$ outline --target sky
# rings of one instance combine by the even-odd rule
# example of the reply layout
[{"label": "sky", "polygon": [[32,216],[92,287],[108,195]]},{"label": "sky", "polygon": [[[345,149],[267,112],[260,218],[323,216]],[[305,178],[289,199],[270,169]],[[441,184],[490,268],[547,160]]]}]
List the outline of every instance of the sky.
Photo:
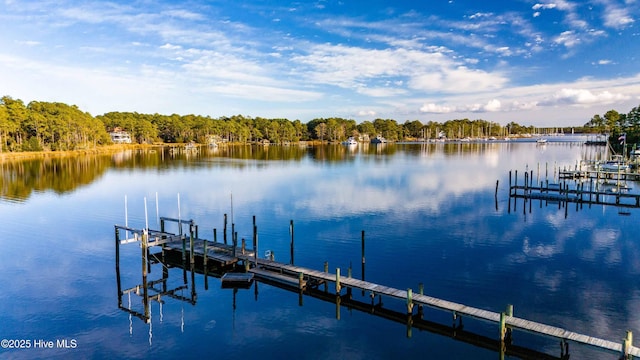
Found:
[{"label": "sky", "polygon": [[235,115],[307,121],[317,118],[338,117],[357,120],[393,119],[400,123],[413,120],[442,122],[454,119],[480,119],[505,124],[511,122],[542,127],[580,126],[612,109],[624,114],[640,104],[640,0],[590,0],[510,1],[444,0],[416,1],[345,0],[291,1],[271,0],[219,1],[117,0],[111,1],[75,0],[0,0],[0,94],[29,102],[34,100],[68,103],[96,116],[111,111],[210,116],[215,118]]}]

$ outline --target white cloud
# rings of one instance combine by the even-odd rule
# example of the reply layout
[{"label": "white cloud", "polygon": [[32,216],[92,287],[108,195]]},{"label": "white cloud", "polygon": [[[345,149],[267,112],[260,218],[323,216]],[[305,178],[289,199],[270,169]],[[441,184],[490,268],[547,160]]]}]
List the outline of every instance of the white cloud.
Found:
[{"label": "white cloud", "polygon": [[358,116],[367,116],[372,117],[376,115],[377,114],[376,111],[370,110],[361,110],[359,111],[358,112]]},{"label": "white cloud", "polygon": [[383,87],[376,87],[374,88],[362,86],[357,88],[356,90],[358,93],[373,97],[393,97],[402,95],[407,93],[407,91],[403,89]]},{"label": "white cloud", "polygon": [[629,14],[626,9],[618,8],[610,6],[603,12],[604,20],[604,25],[616,29],[620,29],[632,24],[634,20]]},{"label": "white cloud", "polygon": [[188,20],[204,20],[205,18],[203,15],[186,10],[182,9],[175,9],[173,10],[163,11],[162,14],[167,16]]},{"label": "white cloud", "polygon": [[427,72],[423,74],[413,76],[409,81],[409,85],[411,89],[433,92],[462,93],[483,91],[499,89],[507,83],[507,78],[499,73],[490,73],[480,70],[474,69],[470,69],[464,66],[459,66],[455,68],[444,68],[439,70]]},{"label": "white cloud", "polygon": [[608,91],[604,91],[597,93],[595,93],[587,89],[562,88],[551,97],[544,100],[539,104],[546,106],[567,105],[580,105],[603,104],[609,104],[617,101],[629,99],[629,96],[619,93],[615,94]]},{"label": "white cloud", "polygon": [[297,90],[284,87],[246,84],[224,83],[219,85],[202,88],[202,90],[211,92],[213,94],[220,94],[233,97],[264,101],[294,102],[317,100],[321,98],[322,94],[317,92],[301,90]]},{"label": "white cloud", "polygon": [[164,45],[160,46],[161,49],[172,50],[177,50],[182,49],[182,47],[178,45],[174,45],[169,43],[165,43]]},{"label": "white cloud", "polygon": [[490,17],[494,15],[491,13],[484,13],[478,12],[474,14],[470,16],[469,15],[469,19],[475,19],[485,17]]},{"label": "white cloud", "polygon": [[575,31],[569,30],[570,31],[565,31],[563,32],[559,35],[554,38],[554,42],[558,44],[562,45],[568,48],[574,47],[574,46],[578,45],[581,41],[580,37],[577,35]]},{"label": "white cloud", "polygon": [[534,10],[547,9],[551,9],[556,8],[556,4],[553,3],[543,4],[538,3],[532,6],[533,11]]},{"label": "white cloud", "polygon": [[483,105],[481,104],[474,104],[466,106],[465,111],[472,112],[492,112],[501,111],[502,109],[502,105],[500,101],[496,99],[493,99]]},{"label": "white cloud", "polygon": [[444,105],[440,105],[433,103],[425,103],[420,109],[421,112],[426,113],[450,113],[456,111],[455,107],[451,107]]},{"label": "white cloud", "polygon": [[484,110],[490,112],[497,111],[501,110],[501,105],[500,101],[496,99],[492,99],[484,106]]}]

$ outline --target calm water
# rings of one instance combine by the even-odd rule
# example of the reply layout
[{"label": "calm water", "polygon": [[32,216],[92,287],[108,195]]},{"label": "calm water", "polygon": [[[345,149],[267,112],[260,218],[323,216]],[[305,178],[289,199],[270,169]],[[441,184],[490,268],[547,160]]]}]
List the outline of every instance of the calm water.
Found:
[{"label": "calm water", "polygon": [[[176,298],[163,297],[163,303],[151,302],[151,323],[147,323],[118,308],[115,268],[114,224],[125,224],[125,195],[130,226],[142,228],[145,224],[144,205],[147,198],[150,227],[156,227],[156,205],[161,216],[178,217],[178,193],[181,217],[197,220],[201,237],[212,238],[213,227],[222,235],[223,213],[233,217],[239,238],[252,239],[252,216],[256,216],[261,250],[273,250],[277,261],[289,262],[289,220],[295,223],[295,264],[321,270],[326,260],[332,273],[339,267],[344,275],[352,264],[354,277],[361,278],[361,230],[366,232],[366,280],[402,289],[424,285],[426,294],[498,312],[513,303],[516,316],[619,342],[629,329],[640,335],[640,283],[640,260],[638,209],[622,217],[616,208],[598,206],[563,209],[534,202],[531,211],[508,201],[508,170],[534,170],[534,178],[552,176],[555,167],[574,167],[580,159],[603,156],[597,148],[583,146],[580,142],[549,142],[545,147],[530,143],[508,143],[363,146],[353,149],[337,146],[309,148],[289,147],[237,147],[187,155],[156,151],[135,152],[55,160],[2,163],[0,281],[0,327],[3,339],[29,340],[31,349],[0,349],[1,358],[213,358],[386,359],[407,357],[497,359],[500,353],[432,332],[413,329],[409,338],[406,325],[343,306],[337,319],[336,304],[305,295],[300,302],[298,294],[262,283],[249,289],[222,289],[218,278],[187,274],[187,288],[176,292]],[[141,283],[139,246],[122,245],[120,271],[124,289]],[[554,340],[515,331],[513,344],[559,357],[560,345]],[[464,318],[464,330],[493,339],[498,337],[497,325]],[[571,343],[572,360],[618,357]],[[427,308],[425,318],[449,327],[452,322],[451,314]],[[168,288],[184,285],[183,269],[169,270]],[[123,307],[142,312],[141,297],[123,295]],[[386,298],[383,307],[404,313],[402,301]],[[53,341],[54,349],[34,349],[38,340]],[[354,300],[370,302],[369,295],[354,291]],[[162,277],[159,265],[153,265],[150,280]],[[497,179],[499,183],[497,202],[494,196]],[[57,348],[65,342],[70,348]]]}]

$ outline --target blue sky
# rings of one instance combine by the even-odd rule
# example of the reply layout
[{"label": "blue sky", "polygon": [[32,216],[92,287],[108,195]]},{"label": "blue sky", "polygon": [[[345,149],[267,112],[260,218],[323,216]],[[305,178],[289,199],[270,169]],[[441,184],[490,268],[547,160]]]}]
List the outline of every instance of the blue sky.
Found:
[{"label": "blue sky", "polygon": [[195,114],[216,117],[239,114],[255,117],[298,119],[305,122],[314,118],[335,116],[363,121],[381,118],[398,120],[442,121],[465,118],[538,126],[583,125],[594,115],[613,109],[625,113],[640,104],[640,23],[640,0],[536,1],[519,0],[501,1],[444,0],[420,1],[256,1],[158,1],[0,0],[0,94],[28,101],[57,101],[76,105],[94,115],[112,111],[171,114]]}]

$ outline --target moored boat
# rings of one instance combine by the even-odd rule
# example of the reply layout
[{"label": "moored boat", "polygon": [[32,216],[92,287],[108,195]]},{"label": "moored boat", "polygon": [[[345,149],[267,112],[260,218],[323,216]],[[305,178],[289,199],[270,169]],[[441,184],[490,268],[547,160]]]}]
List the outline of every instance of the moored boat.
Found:
[{"label": "moored boat", "polygon": [[621,171],[621,172],[629,170],[630,166],[623,158],[621,155],[614,155],[612,159],[603,163],[598,166],[599,170],[609,172],[616,172]]},{"label": "moored boat", "polygon": [[350,146],[357,145],[358,143],[353,137],[349,137],[348,139],[342,142],[342,145]]}]

